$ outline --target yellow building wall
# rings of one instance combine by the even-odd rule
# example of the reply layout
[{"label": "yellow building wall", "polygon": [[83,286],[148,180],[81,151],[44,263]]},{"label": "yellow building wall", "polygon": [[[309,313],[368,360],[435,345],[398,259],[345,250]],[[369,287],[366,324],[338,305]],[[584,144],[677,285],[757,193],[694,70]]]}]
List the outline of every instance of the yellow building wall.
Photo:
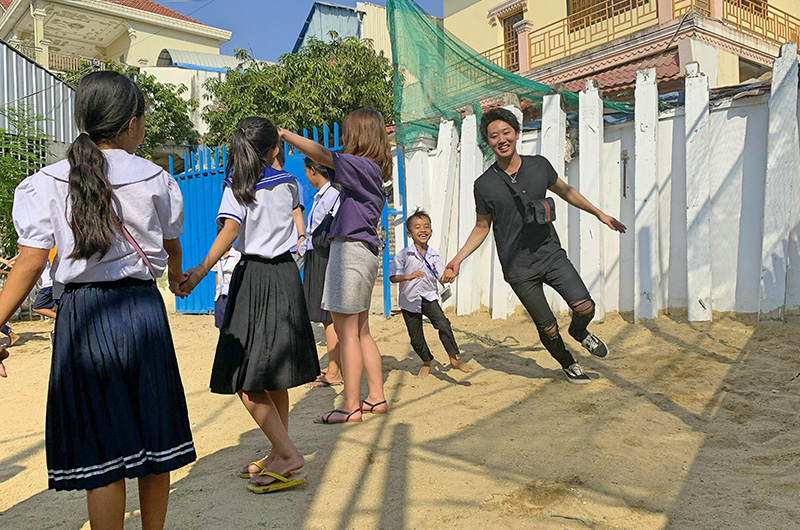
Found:
[{"label": "yellow building wall", "polygon": [[362,2],[357,2],[357,10],[364,12],[364,22],[362,26],[362,39],[371,39],[373,43],[376,54],[382,51],[387,58],[392,59],[391,43],[386,18],[386,8],[378,5]]},{"label": "yellow building wall", "polygon": [[108,59],[119,61],[121,56],[127,65],[140,66],[139,59],[147,59],[147,66],[155,66],[160,52],[165,48],[174,48],[183,50],[215,54],[219,54],[220,40],[172,29],[168,29],[144,23],[134,23],[133,26],[136,32],[136,38],[131,40],[126,32],[106,48],[106,55]]},{"label": "yellow building wall", "polygon": [[768,5],[769,5],[792,15],[795,17],[800,18],[800,0],[768,0]]},{"label": "yellow building wall", "polygon": [[[496,25],[492,26],[489,18],[489,11],[502,3],[498,0],[444,0],[444,22],[445,28],[476,51],[482,52],[503,44],[502,25],[499,21]],[[534,31],[567,17],[567,0],[528,0],[528,9],[524,13],[525,19],[534,23]]]},{"label": "yellow building wall", "polygon": [[729,86],[739,84],[739,56],[734,54],[717,48],[717,78],[716,87]]}]

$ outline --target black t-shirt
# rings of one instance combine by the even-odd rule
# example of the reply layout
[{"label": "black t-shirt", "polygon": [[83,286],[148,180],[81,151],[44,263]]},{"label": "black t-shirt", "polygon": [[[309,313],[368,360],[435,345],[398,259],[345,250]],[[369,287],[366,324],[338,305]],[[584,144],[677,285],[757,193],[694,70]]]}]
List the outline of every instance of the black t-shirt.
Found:
[{"label": "black t-shirt", "polygon": [[[505,280],[509,283],[515,283],[529,279],[543,272],[549,261],[555,253],[561,250],[560,242],[553,223],[539,225],[534,223],[524,224],[522,215],[523,205],[521,200],[513,195],[509,187],[503,179],[509,176],[495,163],[475,181],[474,192],[477,214],[492,216],[494,233],[497,249]],[[517,176],[517,184],[533,200],[545,198],[547,189],[555,184],[558,178],[555,170],[546,158],[539,156],[521,156],[522,163]]]}]

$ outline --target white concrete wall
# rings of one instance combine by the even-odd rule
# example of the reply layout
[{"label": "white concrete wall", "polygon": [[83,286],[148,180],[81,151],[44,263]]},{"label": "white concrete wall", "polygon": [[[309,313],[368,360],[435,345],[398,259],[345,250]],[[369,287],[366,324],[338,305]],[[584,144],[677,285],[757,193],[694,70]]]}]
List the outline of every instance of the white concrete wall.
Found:
[{"label": "white concrete wall", "polygon": [[[781,173],[780,180],[786,211],[765,214],[768,160],[800,160],[800,147],[796,139],[800,108],[796,82],[773,86],[773,95],[713,101],[704,115],[702,91],[693,90],[701,108],[689,108],[695,120],[687,126],[684,107],[659,113],[655,129],[655,158],[647,151],[647,164],[637,161],[636,131],[641,132],[648,113],[640,113],[645,118],[603,128],[599,155],[588,150],[562,165],[562,177],[582,191],[588,192],[603,212],[615,217],[629,228],[623,236],[601,225],[600,248],[583,248],[595,220],[558,200],[559,238],[582,277],[592,279],[591,295],[608,311],[635,312],[639,318],[653,318],[661,310],[688,310],[690,277],[695,305],[702,298],[703,304],[688,313],[693,321],[712,318],[702,305],[721,312],[758,313],[764,297],[779,300],[783,313],[800,308],[800,161]],[[454,292],[458,314],[469,314],[485,304],[499,319],[510,313],[506,291],[498,281],[501,275],[491,236],[462,266],[462,275]],[[465,241],[475,221],[472,182],[486,169],[478,154],[476,126],[469,117],[461,131],[458,163],[449,222],[450,233],[444,258],[447,262]],[[454,160],[428,145],[417,150],[406,166],[419,168],[406,176],[409,210],[415,202],[431,204],[436,157]],[[782,293],[773,292],[775,284],[762,285],[765,224],[770,237],[768,256],[775,254],[774,248],[785,249],[786,262],[781,269],[786,276]],[[545,154],[555,159],[559,142],[544,130],[523,133],[520,151],[524,155]],[[646,272],[654,306],[644,308],[635,288]],[[645,268],[637,261],[637,234],[645,227],[648,235],[638,243],[652,258]],[[782,99],[780,115],[769,111],[777,93]],[[554,311],[565,310],[560,298],[550,296]],[[771,130],[773,135],[792,137],[787,142],[767,141]],[[637,168],[651,172],[637,183]],[[599,166],[584,159],[587,155],[599,160]],[[697,115],[706,118],[698,132]],[[785,219],[778,228],[768,220]],[[597,177],[600,187],[581,189],[592,184]],[[635,197],[645,186],[648,197]],[[768,145],[777,150],[768,157]],[[437,215],[442,219],[448,215],[444,210]],[[593,259],[599,252],[600,266]],[[699,262],[710,260],[710,268]]]}]

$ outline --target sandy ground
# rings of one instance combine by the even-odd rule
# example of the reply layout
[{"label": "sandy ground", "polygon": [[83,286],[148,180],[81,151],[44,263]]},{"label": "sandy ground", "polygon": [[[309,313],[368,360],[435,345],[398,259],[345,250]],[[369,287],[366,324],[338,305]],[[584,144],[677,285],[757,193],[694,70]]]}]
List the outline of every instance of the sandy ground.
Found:
[{"label": "sandy ground", "polygon": [[[212,316],[172,315],[171,319],[198,455],[197,462],[174,473],[167,529],[307,528],[312,529],[478,528],[593,529],[800,529],[800,355],[800,318],[792,317],[787,324],[756,327],[752,317],[716,315],[714,324],[688,324],[683,316],[664,316],[654,321],[632,324],[630,317],[611,315],[591,328],[609,343],[613,354],[605,361],[590,358],[570,339],[566,339],[593,380],[589,386],[570,385],[541,345],[531,321],[522,314],[505,321],[492,321],[487,314],[451,318],[455,328],[506,342],[493,346],[459,332],[455,335],[476,371],[466,376],[434,363],[433,375],[422,381],[414,376],[420,364],[410,348],[401,317],[373,317],[372,328],[382,353],[390,415],[366,417],[363,423],[350,426],[314,426],[313,417],[341,403],[340,388],[291,390],[291,435],[308,460],[310,481],[300,489],[261,496],[250,494],[235,473],[244,464],[263,455],[269,446],[237,399],[210,394],[207,387],[216,338]],[[7,362],[10,378],[0,382],[0,521],[2,530],[88,528],[84,492],[56,493],[47,490],[43,432],[50,350],[47,338],[50,322],[17,323],[25,341]],[[135,484],[129,483],[128,528],[140,527]],[[438,362],[447,359],[432,327],[425,330]]]}]

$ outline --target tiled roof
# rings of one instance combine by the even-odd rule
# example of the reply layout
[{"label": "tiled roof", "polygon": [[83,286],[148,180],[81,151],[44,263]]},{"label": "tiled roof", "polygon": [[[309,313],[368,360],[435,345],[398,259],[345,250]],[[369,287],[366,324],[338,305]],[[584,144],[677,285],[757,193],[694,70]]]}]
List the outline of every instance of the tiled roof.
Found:
[{"label": "tiled roof", "polygon": [[603,92],[627,90],[635,87],[636,71],[652,68],[656,68],[658,84],[681,78],[679,61],[677,52],[668,52],[615,67],[601,72],[597,72],[583,78],[565,82],[566,89],[576,93],[585,89],[585,81],[587,77],[593,77],[598,81],[599,87]]},{"label": "tiled roof", "polygon": [[[195,20],[150,0],[104,0],[104,1],[122,6],[172,18],[192,23],[203,24]],[[0,7],[7,10],[14,0],[0,0]]]},{"label": "tiled roof", "polygon": [[150,0],[104,0],[107,2],[130,8],[168,17],[192,23],[202,24],[202,23]]}]

